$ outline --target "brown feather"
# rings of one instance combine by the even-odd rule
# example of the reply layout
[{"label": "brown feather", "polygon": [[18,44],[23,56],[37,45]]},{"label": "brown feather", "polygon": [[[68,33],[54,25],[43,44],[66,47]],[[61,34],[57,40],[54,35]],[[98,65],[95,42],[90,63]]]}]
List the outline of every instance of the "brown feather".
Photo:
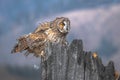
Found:
[{"label": "brown feather", "polygon": [[38,57],[40,56],[44,57],[45,55],[45,51],[46,43],[49,42],[54,42],[63,44],[66,43],[66,39],[65,39],[68,32],[67,33],[65,29],[64,31],[64,25],[65,27],[64,21],[66,21],[67,25],[65,26],[70,27],[70,22],[68,18],[60,17],[62,18],[57,18],[53,21],[44,23],[39,25],[33,32],[27,35],[23,36],[18,39],[18,42],[14,47],[12,51],[12,53],[14,53],[21,52],[25,50],[26,51],[25,54],[26,56],[30,54],[31,52],[34,56]]}]

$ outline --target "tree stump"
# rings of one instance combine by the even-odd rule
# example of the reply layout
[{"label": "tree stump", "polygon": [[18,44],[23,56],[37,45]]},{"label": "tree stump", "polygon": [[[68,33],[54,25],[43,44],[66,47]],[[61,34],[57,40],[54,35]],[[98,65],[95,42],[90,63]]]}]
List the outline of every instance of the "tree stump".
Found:
[{"label": "tree stump", "polygon": [[83,51],[83,45],[81,40],[73,40],[71,44],[68,46],[64,46],[60,44],[50,43],[49,43],[47,48],[46,46],[46,60],[41,63],[41,80],[115,80],[115,74],[114,63],[111,61],[109,62],[107,66],[105,66],[103,65],[100,57],[98,56],[94,57],[93,54],[94,53],[88,52]]}]

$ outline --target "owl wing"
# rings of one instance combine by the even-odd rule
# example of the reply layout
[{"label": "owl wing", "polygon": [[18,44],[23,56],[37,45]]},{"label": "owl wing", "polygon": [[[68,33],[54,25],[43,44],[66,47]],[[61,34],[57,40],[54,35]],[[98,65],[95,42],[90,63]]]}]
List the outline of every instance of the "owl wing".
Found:
[{"label": "owl wing", "polygon": [[47,35],[44,33],[34,33],[29,35],[27,40],[29,48],[30,47],[37,47],[41,45],[46,41]]},{"label": "owl wing", "polygon": [[25,54],[26,55],[30,54],[28,53],[33,53],[36,57],[42,54],[42,51],[44,51],[45,45],[46,41],[47,43],[47,37],[46,39],[47,35],[43,33],[39,34],[40,33],[36,33],[34,34],[29,35],[28,40],[27,38],[28,48],[25,50],[27,50]]},{"label": "owl wing", "polygon": [[18,40],[14,47],[13,48],[11,52],[11,53],[15,53],[20,52],[28,48],[27,41],[27,35],[23,36],[18,39],[16,40]]},{"label": "owl wing", "polygon": [[43,49],[44,49],[46,41],[47,41],[47,34],[46,36],[45,31],[49,29],[50,25],[50,23],[46,22],[48,23],[41,24],[37,27],[39,28],[36,28],[36,30],[34,32],[27,35],[25,35],[19,38],[18,41],[11,52],[11,53],[15,53],[19,52],[26,51],[27,55],[29,53],[35,53],[35,55],[40,54]]},{"label": "owl wing", "polygon": [[46,34],[42,33],[41,34],[37,33],[33,33],[26,35],[19,38],[17,44],[16,44],[11,52],[14,53],[21,52],[25,50],[26,50],[30,53],[35,53],[36,48],[39,48],[43,46],[46,41]]}]

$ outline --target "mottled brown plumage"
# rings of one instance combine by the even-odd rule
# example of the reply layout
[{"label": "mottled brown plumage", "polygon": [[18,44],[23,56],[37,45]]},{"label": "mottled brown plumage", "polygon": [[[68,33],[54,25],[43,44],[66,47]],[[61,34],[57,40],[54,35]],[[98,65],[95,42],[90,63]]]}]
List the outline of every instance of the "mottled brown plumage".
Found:
[{"label": "mottled brown plumage", "polygon": [[56,19],[50,22],[47,22],[39,25],[35,31],[27,35],[21,36],[18,40],[18,42],[14,47],[12,51],[12,53],[14,53],[21,52],[25,50],[25,52],[26,50],[25,55],[28,55],[30,53],[34,54],[37,57],[41,56],[44,57],[45,55],[45,51],[46,43],[49,42],[54,42],[64,44],[62,45],[66,44],[66,36],[68,33],[70,29],[70,21],[69,19],[64,17],[59,17],[61,18],[56,18]]}]

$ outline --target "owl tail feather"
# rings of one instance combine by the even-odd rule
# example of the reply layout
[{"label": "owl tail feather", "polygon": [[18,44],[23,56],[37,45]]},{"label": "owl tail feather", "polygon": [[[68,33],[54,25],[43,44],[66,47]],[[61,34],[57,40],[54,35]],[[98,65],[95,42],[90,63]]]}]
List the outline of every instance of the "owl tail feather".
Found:
[{"label": "owl tail feather", "polygon": [[20,37],[18,40],[18,43],[16,44],[11,52],[11,53],[15,53],[20,52],[27,49],[28,47],[26,38],[23,36],[24,37]]}]

